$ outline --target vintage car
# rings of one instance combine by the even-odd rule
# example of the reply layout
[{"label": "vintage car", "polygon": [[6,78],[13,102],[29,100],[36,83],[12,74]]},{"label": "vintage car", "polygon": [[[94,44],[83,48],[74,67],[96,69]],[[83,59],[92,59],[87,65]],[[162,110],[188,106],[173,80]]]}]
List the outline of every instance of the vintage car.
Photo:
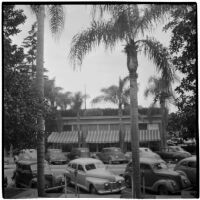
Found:
[{"label": "vintage car", "polygon": [[83,157],[90,157],[90,152],[88,148],[73,148],[69,154],[68,155],[68,159],[71,160]]},{"label": "vintage car", "polygon": [[197,184],[197,179],[198,179],[196,171],[197,170],[196,163],[196,156],[191,156],[193,157],[186,158],[178,162],[175,167],[174,170],[187,176],[193,186],[196,186]]},{"label": "vintage car", "polygon": [[[141,184],[142,189],[144,187],[143,186],[148,190],[164,195],[172,193],[177,193],[181,191],[183,189],[188,188],[192,185],[191,184],[187,177],[174,171],[169,169],[166,164],[165,162],[153,159],[145,158],[141,158],[140,161]],[[132,160],[127,166],[126,170],[125,171],[124,176],[127,187],[131,187],[132,164]]]},{"label": "vintage car", "polygon": [[155,153],[159,154],[162,159],[166,161],[179,161],[183,159],[191,156],[191,154],[183,149],[179,146],[169,146],[167,147],[160,150],[162,151],[158,151]]},{"label": "vintage car", "polygon": [[[151,149],[144,147],[140,147],[139,150],[139,154],[140,158],[150,158],[155,159],[162,160],[160,156],[156,153],[154,153]],[[132,152],[126,152],[125,155],[126,159],[130,161],[132,158]]]},{"label": "vintage car", "polygon": [[[25,187],[36,188],[37,186],[37,160],[21,160],[16,163],[16,169],[14,172],[12,179],[14,180],[16,187]],[[64,186],[64,177],[62,176],[55,176],[51,170],[51,169],[47,162],[45,161],[44,171],[45,175],[45,191],[50,191],[54,190],[58,191],[62,191]]]},{"label": "vintage car", "polygon": [[108,148],[103,148],[101,152],[96,154],[96,158],[97,158],[104,162],[104,163],[113,164],[119,164],[126,163],[128,162],[126,158],[124,153],[122,153],[121,149],[117,147],[106,147]]},{"label": "vintage car", "polygon": [[89,192],[102,194],[118,192],[124,189],[125,189],[125,182],[123,177],[116,175],[108,170],[106,168],[102,161],[98,160],[99,159],[87,158],[79,158],[74,160],[73,160],[68,163],[65,175],[66,179],[66,181],[69,185],[70,183],[74,184],[77,183],[77,186]]},{"label": "vintage car", "polygon": [[56,152],[52,151],[53,152],[49,151],[51,152],[47,152],[46,157],[45,156],[46,160],[50,163],[48,164],[53,164],[57,165],[55,164],[61,164],[59,165],[63,164],[67,164],[68,160],[68,159],[63,152],[58,152],[54,151]]}]

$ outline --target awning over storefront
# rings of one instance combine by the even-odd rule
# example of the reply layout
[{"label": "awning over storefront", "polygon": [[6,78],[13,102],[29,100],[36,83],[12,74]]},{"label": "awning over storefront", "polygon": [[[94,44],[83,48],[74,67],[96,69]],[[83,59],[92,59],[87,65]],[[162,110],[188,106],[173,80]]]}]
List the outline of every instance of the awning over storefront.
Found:
[{"label": "awning over storefront", "polygon": [[[151,141],[159,141],[160,139],[160,134],[159,130],[139,130],[139,138],[140,142]],[[127,130],[125,133],[125,142],[130,142],[131,140],[130,130]]]},{"label": "awning over storefront", "polygon": [[[86,138],[86,143],[118,143],[119,141],[119,131],[117,130],[112,130],[108,131],[88,131]],[[48,143],[57,143],[61,144],[74,143],[78,143],[78,132],[76,131],[68,131],[66,132],[52,132],[52,133],[48,138]],[[159,130],[139,130],[139,138],[140,142],[151,141],[159,141],[160,139],[160,134]],[[131,140],[130,134],[130,130],[126,130],[125,133],[125,142],[130,142]]]},{"label": "awning over storefront", "polygon": [[63,142],[63,144],[70,143],[78,143],[78,132],[76,131],[67,131],[65,132],[52,132],[50,136],[49,136],[47,140],[49,144],[50,143],[58,143],[62,144]]},{"label": "awning over storefront", "polygon": [[119,131],[111,130],[109,131],[89,131],[86,138],[86,143],[118,143],[119,141]]}]

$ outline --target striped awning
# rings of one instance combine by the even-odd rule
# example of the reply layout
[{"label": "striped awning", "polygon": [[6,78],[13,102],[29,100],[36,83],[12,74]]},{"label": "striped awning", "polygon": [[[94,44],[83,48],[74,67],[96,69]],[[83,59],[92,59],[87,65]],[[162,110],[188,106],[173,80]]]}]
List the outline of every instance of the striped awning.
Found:
[{"label": "striped awning", "polygon": [[[159,141],[160,139],[160,134],[159,130],[139,130],[139,138],[140,142],[151,141]],[[125,142],[130,142],[131,140],[130,130],[126,130],[125,135]]]},{"label": "striped awning", "polygon": [[88,133],[86,139],[86,143],[118,143],[119,141],[119,131],[115,130],[111,130],[109,131],[88,131]]},{"label": "striped awning", "polygon": [[67,131],[65,132],[52,132],[50,136],[49,134],[48,140],[47,138],[48,143],[62,143],[60,144],[64,143],[62,144],[71,143],[78,143],[78,132],[76,131]]}]

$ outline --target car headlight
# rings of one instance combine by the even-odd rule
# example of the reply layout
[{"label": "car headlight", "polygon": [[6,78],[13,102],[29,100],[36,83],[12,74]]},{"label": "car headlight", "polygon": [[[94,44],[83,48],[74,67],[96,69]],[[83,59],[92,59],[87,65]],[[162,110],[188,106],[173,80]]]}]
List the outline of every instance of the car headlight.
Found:
[{"label": "car headlight", "polygon": [[108,190],[110,186],[110,184],[108,183],[104,183],[104,186],[105,190]]}]

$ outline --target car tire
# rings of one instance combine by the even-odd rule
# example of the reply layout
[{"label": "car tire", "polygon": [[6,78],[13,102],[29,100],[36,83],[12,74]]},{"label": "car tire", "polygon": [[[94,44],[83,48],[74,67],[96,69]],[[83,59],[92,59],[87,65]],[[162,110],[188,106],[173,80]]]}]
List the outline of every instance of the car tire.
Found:
[{"label": "car tire", "polygon": [[158,187],[158,191],[159,195],[168,195],[169,193],[169,191],[167,187],[163,185],[162,185]]},{"label": "car tire", "polygon": [[108,160],[108,164],[110,164],[111,166],[112,162],[112,158],[109,158]]},{"label": "car tire", "polygon": [[131,188],[131,184],[132,186],[131,181],[131,177],[129,176],[125,176],[125,184],[127,188]]},{"label": "car tire", "polygon": [[90,188],[90,193],[93,194],[97,194],[97,191],[95,187],[93,186],[95,185],[91,185]]}]

